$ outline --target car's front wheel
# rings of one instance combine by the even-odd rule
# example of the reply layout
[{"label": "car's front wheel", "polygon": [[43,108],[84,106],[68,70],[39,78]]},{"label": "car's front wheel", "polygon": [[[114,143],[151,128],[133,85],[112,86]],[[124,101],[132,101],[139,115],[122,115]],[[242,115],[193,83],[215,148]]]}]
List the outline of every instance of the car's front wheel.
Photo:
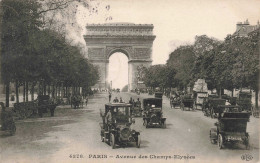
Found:
[{"label": "car's front wheel", "polygon": [[113,150],[115,147],[115,139],[114,134],[111,134],[110,139],[110,144]]},{"label": "car's front wheel", "polygon": [[219,134],[218,137],[218,145],[219,149],[223,149],[223,138],[221,134]]},{"label": "car's front wheel", "polygon": [[141,139],[140,135],[137,136],[136,147],[139,148],[140,148]]}]

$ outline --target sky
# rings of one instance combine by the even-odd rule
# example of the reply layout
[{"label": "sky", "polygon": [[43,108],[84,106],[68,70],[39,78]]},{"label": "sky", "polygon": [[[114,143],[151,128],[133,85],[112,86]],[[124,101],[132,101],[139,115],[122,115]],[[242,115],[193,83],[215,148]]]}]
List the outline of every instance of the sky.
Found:
[{"label": "sky", "polygon": [[[86,34],[85,27],[87,23],[100,23],[123,22],[127,22],[139,24],[154,24],[154,34],[156,38],[154,42],[152,54],[153,64],[165,64],[170,54],[177,46],[194,43],[193,42],[196,35],[207,35],[222,40],[226,37],[227,34],[231,34],[235,32],[237,22],[244,22],[247,18],[250,24],[256,25],[258,20],[260,20],[260,0],[159,0],[106,0],[104,1],[93,1],[92,3],[99,4],[99,10],[98,14],[91,15],[82,8],[79,7],[77,18],[78,23],[82,28],[82,35]],[[104,10],[106,5],[110,5],[110,10]],[[112,20],[106,21],[106,18],[112,16]],[[84,41],[83,36],[80,41]]]}]

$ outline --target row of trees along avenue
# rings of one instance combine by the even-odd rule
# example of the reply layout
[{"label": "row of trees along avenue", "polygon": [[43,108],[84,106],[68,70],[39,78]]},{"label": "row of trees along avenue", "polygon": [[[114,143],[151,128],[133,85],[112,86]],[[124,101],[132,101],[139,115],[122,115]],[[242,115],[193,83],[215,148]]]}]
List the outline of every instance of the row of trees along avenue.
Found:
[{"label": "row of trees along avenue", "polygon": [[192,87],[197,79],[205,79],[208,85],[209,90],[216,89],[220,97],[223,93],[225,89],[232,91],[232,96],[234,88],[235,89],[249,88],[255,92],[255,96],[256,106],[258,106],[259,74],[259,46],[260,28],[248,34],[248,37],[238,37],[228,34],[224,41],[220,41],[214,38],[211,38],[205,35],[195,37],[195,42],[191,45],[184,45],[177,48],[170,54],[166,64],[164,65],[156,65],[152,66],[146,70],[146,74],[144,80],[145,84],[150,87],[173,88],[177,88],[180,90],[184,90],[188,87]]},{"label": "row of trees along avenue", "polygon": [[28,101],[28,95],[30,90],[32,96],[32,100],[34,100],[33,94],[37,89],[38,94],[49,94],[54,97],[61,92],[62,89],[65,96],[68,92],[69,88],[73,88],[74,92],[77,92],[81,86],[86,89],[95,84],[99,78],[97,70],[83,55],[80,48],[72,45],[65,37],[64,33],[60,32],[54,28],[50,28],[50,19],[47,19],[47,13],[56,10],[62,10],[67,8],[73,1],[63,0],[57,1],[15,0],[2,0],[1,5],[3,12],[1,32],[1,64],[2,81],[4,82],[6,93],[6,106],[9,106],[10,81],[11,82],[15,83],[16,97],[17,102],[19,102],[19,97],[18,90],[21,85],[24,89],[23,93],[24,101]]}]

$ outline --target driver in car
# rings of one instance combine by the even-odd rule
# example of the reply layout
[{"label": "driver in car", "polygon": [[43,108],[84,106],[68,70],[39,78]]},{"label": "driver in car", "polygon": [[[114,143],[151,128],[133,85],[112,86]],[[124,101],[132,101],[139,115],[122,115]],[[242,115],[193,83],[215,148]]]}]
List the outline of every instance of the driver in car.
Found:
[{"label": "driver in car", "polygon": [[106,120],[107,128],[109,128],[109,126],[110,126],[112,121],[112,117],[111,110],[107,110],[109,111],[107,112],[105,120]]}]

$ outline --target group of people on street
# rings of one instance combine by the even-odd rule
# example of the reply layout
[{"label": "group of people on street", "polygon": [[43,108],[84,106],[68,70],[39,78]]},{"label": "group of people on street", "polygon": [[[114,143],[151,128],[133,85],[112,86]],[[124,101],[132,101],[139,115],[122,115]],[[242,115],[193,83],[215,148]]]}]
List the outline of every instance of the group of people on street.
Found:
[{"label": "group of people on street", "polygon": [[79,106],[83,107],[83,106],[85,102],[86,107],[88,103],[88,99],[87,95],[85,98],[81,95],[73,95],[73,96],[71,95],[69,99],[69,102],[71,106],[71,108],[74,107],[74,109],[81,107]]}]

